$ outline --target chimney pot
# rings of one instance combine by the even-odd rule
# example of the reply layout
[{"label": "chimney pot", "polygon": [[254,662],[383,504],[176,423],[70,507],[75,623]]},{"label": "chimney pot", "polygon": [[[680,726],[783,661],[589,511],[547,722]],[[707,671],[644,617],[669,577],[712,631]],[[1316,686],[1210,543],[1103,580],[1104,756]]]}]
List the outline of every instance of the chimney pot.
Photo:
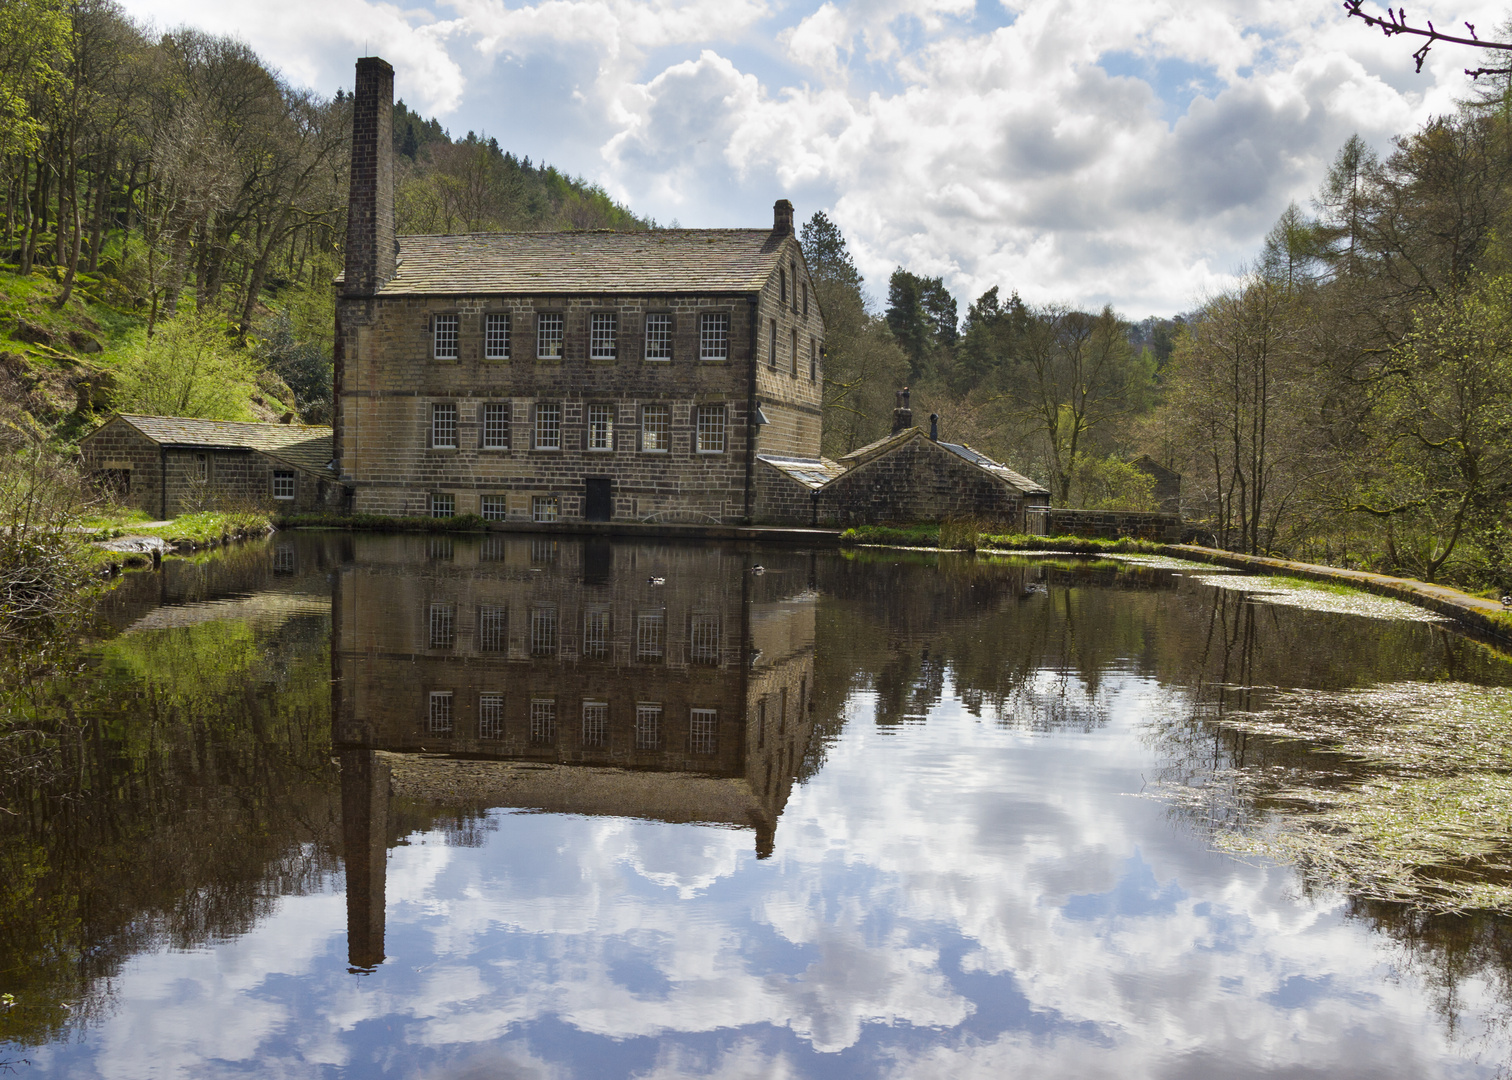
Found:
[{"label": "chimney pot", "polygon": [[779,236],[793,235],[793,221],[794,209],[792,203],[786,199],[780,199],[774,205],[774,225],[773,234]]},{"label": "chimney pot", "polygon": [[930,439],[935,442],[939,442],[939,418],[938,414],[931,414],[930,419]]}]

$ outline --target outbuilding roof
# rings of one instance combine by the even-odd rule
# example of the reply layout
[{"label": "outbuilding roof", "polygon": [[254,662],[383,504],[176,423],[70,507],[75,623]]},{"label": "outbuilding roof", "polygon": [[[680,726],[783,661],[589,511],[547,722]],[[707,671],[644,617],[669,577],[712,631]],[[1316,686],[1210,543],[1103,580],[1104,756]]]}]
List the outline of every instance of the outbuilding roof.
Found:
[{"label": "outbuilding roof", "polygon": [[[1027,495],[1050,495],[1048,489],[1016,472],[965,444],[956,444],[940,441],[937,446],[990,473]],[[914,426],[884,437],[850,452],[839,459],[839,466],[849,470],[883,455],[913,439],[929,439],[923,428]]]},{"label": "outbuilding roof", "polygon": [[561,293],[751,292],[760,290],[776,269],[784,235],[761,229],[658,229],[645,231],[583,231],[401,236],[396,273],[382,287],[378,295],[423,295]]},{"label": "outbuilding roof", "polygon": [[816,490],[844,473],[845,469],[832,460],[821,458],[804,458],[767,454],[758,454],[757,458],[782,472],[812,490]]},{"label": "outbuilding roof", "polygon": [[[118,413],[106,426],[117,421],[130,425],[151,441],[164,446],[255,450],[311,473],[330,474],[329,464],[333,456],[332,428],[325,426],[224,421]],[[105,427],[85,438],[86,442]]]}]

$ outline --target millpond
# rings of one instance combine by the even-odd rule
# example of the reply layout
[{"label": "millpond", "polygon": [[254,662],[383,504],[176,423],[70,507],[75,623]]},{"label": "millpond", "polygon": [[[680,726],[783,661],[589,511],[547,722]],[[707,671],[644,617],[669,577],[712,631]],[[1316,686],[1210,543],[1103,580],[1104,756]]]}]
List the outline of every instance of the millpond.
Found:
[{"label": "millpond", "polygon": [[293,532],[129,577],[106,597],[78,656],[7,699],[47,733],[10,757],[0,856],[0,1071],[23,1077],[767,1078],[896,1077],[1502,1077],[1512,1049],[1512,661],[1421,611],[1378,598],[1157,559],[985,555],[534,536],[388,536]]}]

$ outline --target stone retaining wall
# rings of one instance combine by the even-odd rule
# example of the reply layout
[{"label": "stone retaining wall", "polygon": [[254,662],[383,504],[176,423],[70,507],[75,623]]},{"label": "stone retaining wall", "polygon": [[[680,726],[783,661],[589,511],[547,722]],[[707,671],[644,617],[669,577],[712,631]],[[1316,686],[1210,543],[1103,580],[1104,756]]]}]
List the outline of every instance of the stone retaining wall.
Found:
[{"label": "stone retaining wall", "polygon": [[1044,535],[1055,536],[1073,536],[1110,539],[1129,537],[1167,543],[1179,543],[1187,538],[1187,529],[1178,513],[1084,510],[1056,508],[1048,511],[1048,530]]}]

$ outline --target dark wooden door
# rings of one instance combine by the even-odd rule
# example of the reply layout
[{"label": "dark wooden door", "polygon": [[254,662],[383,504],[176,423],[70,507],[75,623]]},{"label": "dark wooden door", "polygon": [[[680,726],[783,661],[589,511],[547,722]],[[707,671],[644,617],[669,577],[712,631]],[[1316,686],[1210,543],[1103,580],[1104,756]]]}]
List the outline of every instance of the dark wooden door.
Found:
[{"label": "dark wooden door", "polygon": [[610,478],[591,478],[585,478],[585,520],[592,522],[606,522],[611,520],[613,511],[612,482]]}]

